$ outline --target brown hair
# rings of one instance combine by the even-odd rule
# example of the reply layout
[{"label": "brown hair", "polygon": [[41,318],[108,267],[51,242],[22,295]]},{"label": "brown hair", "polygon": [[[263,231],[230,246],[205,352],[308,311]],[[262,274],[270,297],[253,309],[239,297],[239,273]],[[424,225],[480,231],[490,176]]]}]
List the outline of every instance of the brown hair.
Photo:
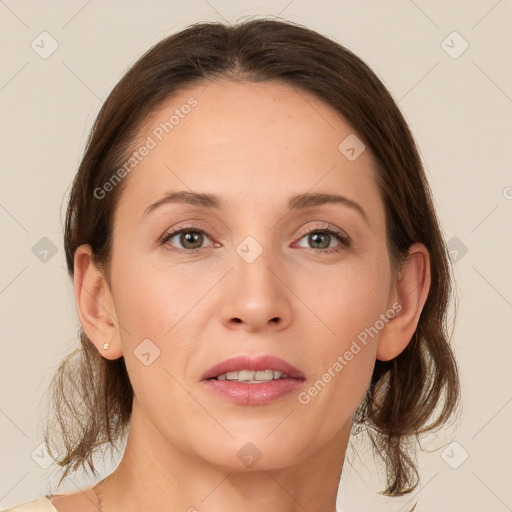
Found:
[{"label": "brown hair", "polygon": [[[343,46],[305,27],[289,22],[266,19],[254,19],[231,26],[215,22],[194,24],[156,44],[133,65],[115,87],[101,108],[89,138],[84,156],[74,180],[70,194],[65,225],[64,245],[68,270],[72,278],[75,249],[82,244],[91,244],[95,262],[104,272],[109,285],[109,259],[112,247],[113,214],[127,180],[122,180],[104,199],[98,199],[93,191],[108,181],[124,162],[141,125],[164,101],[187,86],[218,78],[249,81],[277,80],[318,97],[344,116],[373,155],[378,185],[385,205],[388,251],[395,271],[401,267],[411,243],[422,242],[429,251],[431,264],[431,287],[415,333],[405,350],[391,361],[376,361],[370,385],[356,415],[386,465],[387,485],[383,495],[400,496],[416,489],[419,477],[410,449],[412,437],[442,426],[456,410],[460,400],[460,387],[456,362],[448,340],[446,317],[452,291],[451,265],[436,215],[430,190],[414,140],[403,116],[387,89],[363,61]],[[79,332],[81,345],[61,363],[51,384],[57,430],[48,423],[45,438],[49,452],[61,440],[64,444],[63,455],[56,460],[64,470],[59,485],[68,473],[88,464],[94,474],[93,451],[105,445],[113,448],[129,426],[134,395],[123,357],[113,361],[103,358],[81,328]]]}]

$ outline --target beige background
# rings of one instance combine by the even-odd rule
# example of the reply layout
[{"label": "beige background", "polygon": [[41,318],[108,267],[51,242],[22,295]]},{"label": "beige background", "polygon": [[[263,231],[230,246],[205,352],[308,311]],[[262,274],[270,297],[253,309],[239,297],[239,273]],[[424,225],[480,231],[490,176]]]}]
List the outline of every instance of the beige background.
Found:
[{"label": "beige background", "polygon": [[[0,219],[2,234],[0,297],[2,312],[2,356],[0,360],[0,509],[34,499],[54,489],[57,480],[54,465],[42,469],[40,414],[44,413],[47,387],[59,360],[76,344],[77,320],[71,284],[65,272],[62,233],[65,200],[91,125],[101,103],[130,64],[154,43],[189,24],[204,20],[226,20],[233,22],[247,15],[276,15],[308,26],[351,48],[375,70],[397,100],[416,137],[433,189],[445,235],[452,248],[466,246],[467,252],[458,252],[456,267],[460,304],[453,342],[462,372],[464,400],[460,423],[421,444],[430,451],[418,455],[423,484],[413,494],[418,500],[417,511],[512,511],[512,445],[510,439],[512,412],[511,358],[512,277],[511,273],[512,181],[510,154],[512,131],[512,47],[510,41],[512,10],[511,1],[373,1],[297,0],[236,2],[223,0],[165,1],[0,1],[0,6],[1,71],[0,102],[2,113]],[[339,507],[347,512],[406,511],[412,496],[391,500],[375,493],[384,487],[383,472],[377,473],[371,454],[359,448],[362,458],[344,469],[338,500]],[[59,43],[56,51],[44,60],[30,45],[45,30]],[[94,481],[80,475],[68,480],[62,490],[67,493]],[[42,260],[41,250],[53,244],[57,252]],[[117,462],[105,464],[104,472],[109,472]],[[470,46],[456,59],[465,42]]]}]

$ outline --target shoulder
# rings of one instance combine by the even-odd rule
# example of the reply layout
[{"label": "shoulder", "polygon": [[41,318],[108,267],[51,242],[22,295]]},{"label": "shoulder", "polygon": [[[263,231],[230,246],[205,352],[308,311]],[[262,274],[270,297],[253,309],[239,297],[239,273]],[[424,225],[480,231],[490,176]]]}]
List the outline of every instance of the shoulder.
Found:
[{"label": "shoulder", "polygon": [[58,511],[47,496],[45,496],[36,500],[24,503],[12,508],[0,512],[58,512]]}]

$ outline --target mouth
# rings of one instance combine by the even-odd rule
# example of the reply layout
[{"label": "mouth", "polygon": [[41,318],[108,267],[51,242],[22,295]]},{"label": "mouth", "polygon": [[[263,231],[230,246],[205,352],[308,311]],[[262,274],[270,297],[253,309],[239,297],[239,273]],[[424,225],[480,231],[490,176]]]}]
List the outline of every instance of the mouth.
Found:
[{"label": "mouth", "polygon": [[289,375],[280,371],[271,369],[255,371],[244,369],[246,370],[232,371],[220,374],[214,379],[219,380],[226,380],[251,384],[257,383],[268,382],[274,380],[289,378]]},{"label": "mouth", "polygon": [[302,387],[305,380],[304,374],[290,363],[271,355],[265,355],[257,357],[241,356],[234,357],[221,362],[212,367],[203,374],[201,378],[209,390],[224,399],[242,405],[261,405],[269,403],[296,391]]},{"label": "mouth", "polygon": [[236,380],[240,382],[266,382],[283,378],[301,379],[304,380],[304,375],[296,367],[284,360],[275,356],[269,355],[264,355],[253,357],[242,355],[227,359],[217,364],[210,368],[201,376],[201,380],[217,379],[220,380]]}]

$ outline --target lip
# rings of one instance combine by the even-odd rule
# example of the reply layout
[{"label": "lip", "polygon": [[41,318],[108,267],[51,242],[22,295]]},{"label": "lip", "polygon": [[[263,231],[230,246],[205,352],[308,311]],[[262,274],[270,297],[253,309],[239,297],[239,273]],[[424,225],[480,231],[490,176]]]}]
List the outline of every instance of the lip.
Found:
[{"label": "lip", "polygon": [[[303,386],[305,379],[304,375],[294,366],[280,358],[268,355],[254,357],[244,356],[237,356],[218,363],[205,372],[201,378],[207,389],[224,399],[240,405],[265,405],[289,394],[297,391]],[[251,384],[226,380],[216,380],[217,375],[231,371],[238,371],[243,370],[261,371],[269,369],[276,370],[288,374],[287,378]]]},{"label": "lip", "polygon": [[304,380],[304,376],[296,367],[284,360],[278,357],[270,355],[264,355],[253,357],[243,355],[239,355],[225,360],[217,364],[210,368],[201,376],[201,380],[206,380],[215,378],[219,375],[227,372],[244,370],[259,371],[263,371],[269,369],[276,370],[286,374],[291,378]]}]

